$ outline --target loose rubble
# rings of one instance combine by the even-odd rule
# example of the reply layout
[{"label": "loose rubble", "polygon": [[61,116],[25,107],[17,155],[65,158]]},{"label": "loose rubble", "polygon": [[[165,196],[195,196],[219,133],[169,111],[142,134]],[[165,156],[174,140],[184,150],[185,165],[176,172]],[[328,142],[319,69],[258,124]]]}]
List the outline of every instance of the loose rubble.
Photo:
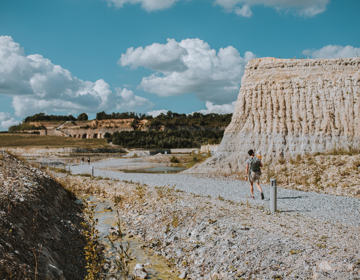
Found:
[{"label": "loose rubble", "polygon": [[111,199],[117,198],[117,206],[121,214],[122,221],[128,230],[127,235],[137,235],[144,240],[144,244],[173,263],[174,268],[168,268],[177,271],[180,279],[303,279],[358,279],[360,275],[360,228],[337,223],[322,221],[306,216],[284,212],[271,214],[263,207],[248,202],[240,203],[228,200],[195,195],[168,187],[154,187],[126,182],[92,179],[80,176],[70,176],[60,175],[78,191],[95,193]]}]

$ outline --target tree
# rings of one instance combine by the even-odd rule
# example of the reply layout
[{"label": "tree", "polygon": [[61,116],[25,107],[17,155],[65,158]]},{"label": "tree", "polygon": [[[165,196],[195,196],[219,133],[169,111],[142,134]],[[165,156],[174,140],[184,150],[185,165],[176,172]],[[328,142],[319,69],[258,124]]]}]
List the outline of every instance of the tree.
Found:
[{"label": "tree", "polygon": [[85,113],[81,113],[77,118],[78,121],[87,121],[88,119],[88,115]]},{"label": "tree", "polygon": [[96,114],[96,119],[98,120],[107,119],[107,117],[108,115],[103,111]]}]

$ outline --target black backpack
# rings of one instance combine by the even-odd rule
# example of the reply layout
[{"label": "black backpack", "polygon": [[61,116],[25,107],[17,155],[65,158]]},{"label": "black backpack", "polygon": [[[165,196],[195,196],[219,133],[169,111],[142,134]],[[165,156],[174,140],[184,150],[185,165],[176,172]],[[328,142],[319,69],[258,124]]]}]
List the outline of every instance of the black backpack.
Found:
[{"label": "black backpack", "polygon": [[250,162],[249,167],[250,165],[250,171],[257,172],[261,171],[260,170],[260,160],[256,157],[252,157],[251,159],[250,157]]}]

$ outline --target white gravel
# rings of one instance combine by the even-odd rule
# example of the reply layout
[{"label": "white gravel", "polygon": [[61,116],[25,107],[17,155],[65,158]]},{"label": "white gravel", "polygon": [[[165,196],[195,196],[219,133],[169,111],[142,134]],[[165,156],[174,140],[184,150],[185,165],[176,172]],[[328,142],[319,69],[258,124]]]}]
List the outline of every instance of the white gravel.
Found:
[{"label": "white gravel", "polygon": [[[94,175],[115,179],[144,183],[151,186],[175,186],[176,189],[199,195],[216,197],[220,196],[228,200],[239,202],[244,202],[248,201],[252,204],[269,208],[269,195],[270,187],[267,185],[262,185],[265,197],[263,201],[260,199],[260,195],[255,186],[254,188],[255,200],[250,200],[249,183],[245,181],[223,178],[209,178],[202,176],[183,174],[162,174],[124,173],[99,169],[106,167],[114,167],[125,164],[128,164],[126,159],[116,159],[91,164],[94,168]],[[360,228],[360,199],[347,197],[338,196],[278,188],[278,210],[284,212],[297,213],[325,221],[337,222],[351,226],[355,226]],[[71,166],[71,170],[73,174],[90,174],[90,165],[82,165],[80,166]]]}]

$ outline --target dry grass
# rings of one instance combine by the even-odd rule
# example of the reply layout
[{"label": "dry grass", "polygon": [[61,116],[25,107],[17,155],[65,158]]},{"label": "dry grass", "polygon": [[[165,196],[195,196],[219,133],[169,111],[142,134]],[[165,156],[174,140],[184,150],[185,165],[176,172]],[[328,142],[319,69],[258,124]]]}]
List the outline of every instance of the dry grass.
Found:
[{"label": "dry grass", "polygon": [[360,154],[360,149],[359,147],[355,147],[351,145],[350,144],[348,148],[344,148],[340,147],[341,148],[335,147],[325,154],[330,155],[346,155],[351,156]]},{"label": "dry grass", "polygon": [[0,147],[8,148],[17,147],[39,147],[43,148],[62,147],[74,147],[91,148],[95,148],[102,147],[107,145],[106,139],[80,139],[68,137],[46,136],[35,135],[29,134],[0,134]]},{"label": "dry grass", "polygon": [[302,156],[298,155],[294,158],[278,161],[270,165],[268,164],[264,166],[262,178],[267,182],[272,178],[276,178],[279,185],[286,188],[308,191],[314,191],[324,193],[356,197],[360,197],[360,154],[349,155],[343,150],[334,150],[331,152],[337,155],[321,154],[315,154]]}]

